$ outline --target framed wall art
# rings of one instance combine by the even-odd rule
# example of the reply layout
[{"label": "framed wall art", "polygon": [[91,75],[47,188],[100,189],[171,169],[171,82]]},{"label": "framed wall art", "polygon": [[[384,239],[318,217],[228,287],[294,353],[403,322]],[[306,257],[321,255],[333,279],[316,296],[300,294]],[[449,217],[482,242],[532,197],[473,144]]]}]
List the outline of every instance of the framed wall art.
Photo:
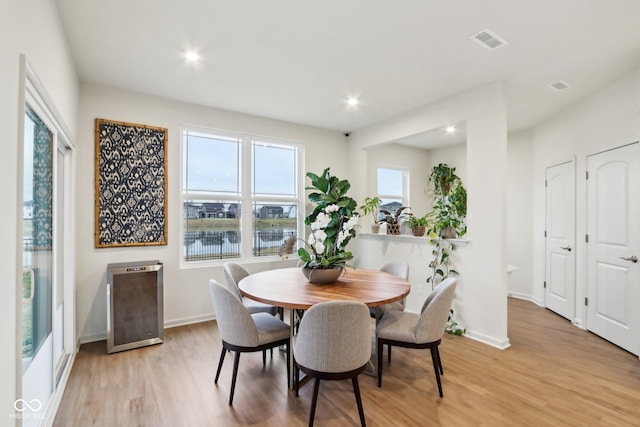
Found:
[{"label": "framed wall art", "polygon": [[95,246],[99,248],[129,246],[167,245],[167,129],[163,128],[101,119],[95,119]]}]

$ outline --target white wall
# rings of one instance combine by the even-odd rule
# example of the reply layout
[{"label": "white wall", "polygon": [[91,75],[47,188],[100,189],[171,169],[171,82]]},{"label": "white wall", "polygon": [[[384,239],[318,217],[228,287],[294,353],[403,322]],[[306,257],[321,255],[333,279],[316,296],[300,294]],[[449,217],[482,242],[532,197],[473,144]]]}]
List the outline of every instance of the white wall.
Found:
[{"label": "white wall", "polygon": [[467,186],[467,149],[466,144],[458,144],[451,146],[438,148],[429,150],[429,158],[427,176],[428,177],[433,167],[441,163],[444,163],[456,169],[456,173],[461,180],[466,190]]},{"label": "white wall", "polygon": [[[78,146],[78,198],[77,251],[78,255],[77,284],[78,328],[82,340],[104,339],[106,335],[106,267],[108,263],[156,259],[164,262],[164,323],[169,326],[212,318],[213,309],[207,287],[208,279],[213,278],[223,282],[224,277],[221,267],[179,269],[182,240],[179,234],[182,215],[179,183],[180,165],[180,125],[187,124],[236,131],[303,142],[305,146],[305,163],[303,170],[318,173],[330,166],[334,174],[342,178],[347,174],[348,163],[345,137],[340,133],[236,113],[176,102],[156,97],[89,84],[82,84],[77,134]],[[95,249],[94,244],[94,118],[101,118],[168,128],[168,231],[168,246]],[[250,271],[294,265],[293,261],[279,261],[253,263],[247,266]]]},{"label": "white wall", "polygon": [[[544,261],[544,249],[545,245],[543,233],[545,221],[544,175],[546,167],[568,160],[576,156],[576,240],[575,244],[576,268],[576,301],[583,301],[586,294],[586,245],[583,238],[586,233],[586,184],[584,179],[586,168],[586,156],[591,154],[640,140],[640,68],[633,72],[608,85],[579,103],[548,120],[533,130],[533,171],[534,175],[533,188],[533,233],[534,239],[533,294],[536,299],[544,301],[544,289],[536,284],[543,283],[545,270]],[[579,325],[584,325],[586,310],[583,304],[578,304],[574,321]]]},{"label": "white wall", "polygon": [[69,128],[75,128],[78,87],[77,78],[53,1],[17,0],[5,0],[2,5],[0,16],[0,26],[2,33],[0,40],[0,137],[2,152],[0,159],[0,181],[6,184],[0,187],[0,198],[7,206],[0,210],[0,258],[6,268],[0,269],[0,341],[3,346],[3,356],[0,368],[0,423],[4,425],[14,424],[7,415],[16,413],[13,406],[17,396],[17,378],[23,373],[17,355],[22,350],[17,338],[16,291],[18,281],[17,254],[22,245],[17,239],[16,230],[22,226],[22,206],[18,206],[18,197],[15,184],[18,180],[18,163],[22,160],[18,151],[19,55],[24,52]]},{"label": "white wall", "polygon": [[[377,169],[381,167],[400,168],[407,169],[409,173],[409,205],[413,214],[421,216],[427,213],[430,208],[430,205],[426,197],[429,168],[427,168],[428,156],[428,151],[423,149],[396,144],[384,144],[367,149],[366,153],[367,159],[367,196],[375,196],[377,193]],[[371,221],[367,218],[367,224]],[[368,231],[368,227],[362,229]]]},{"label": "white wall", "polygon": [[[468,192],[468,232],[469,246],[458,251],[460,275],[456,298],[461,323],[468,327],[468,336],[501,348],[508,347],[507,326],[506,200],[507,156],[506,107],[504,97],[504,87],[500,84],[492,84],[451,98],[352,133],[349,139],[350,178],[355,185],[354,196],[360,200],[367,193],[367,167],[366,148],[440,127],[446,124],[467,120],[466,184]],[[357,239],[358,257],[365,261],[378,255],[373,253],[377,248],[363,244],[363,239]]]},{"label": "white wall", "polygon": [[508,171],[507,194],[507,259],[509,264],[518,269],[508,274],[508,293],[513,296],[533,300],[538,304],[542,304],[541,300],[534,298],[532,285],[533,253],[533,151],[532,135],[530,131],[523,131],[508,135]]},{"label": "white wall", "polygon": [[[390,162],[395,165],[404,165],[409,169],[411,185],[411,202],[412,212],[419,216],[433,210],[433,201],[428,180],[432,168],[439,163],[446,163],[456,168],[456,172],[464,182],[466,178],[466,144],[458,144],[453,146],[427,150],[395,144],[384,144],[366,149],[368,161],[368,185],[372,195],[375,191],[376,167]],[[393,237],[381,236],[364,236],[356,240],[354,265],[358,267],[376,269],[386,262],[392,260],[403,260],[409,263],[410,269],[409,280],[412,290],[407,298],[406,311],[419,312],[426,298],[431,290],[431,286],[425,282],[431,271],[427,265],[432,256],[433,248],[426,237],[418,238],[407,236]],[[466,249],[457,247],[451,257],[457,258],[457,254]],[[457,301],[453,307],[457,312]]]},{"label": "white wall", "polygon": [[[419,314],[421,308],[432,289],[430,284],[426,284],[426,279],[431,274],[427,264],[432,257],[433,246],[430,245],[427,237],[415,237],[407,235],[395,236],[365,234],[357,237],[350,247],[354,253],[353,266],[357,268],[378,269],[385,263],[389,261],[406,261],[409,265],[409,276],[408,280],[411,286],[411,290],[406,300],[405,310]],[[457,248],[451,256],[458,259],[458,253],[466,248]],[[454,310],[458,313],[458,301],[454,301]]]}]

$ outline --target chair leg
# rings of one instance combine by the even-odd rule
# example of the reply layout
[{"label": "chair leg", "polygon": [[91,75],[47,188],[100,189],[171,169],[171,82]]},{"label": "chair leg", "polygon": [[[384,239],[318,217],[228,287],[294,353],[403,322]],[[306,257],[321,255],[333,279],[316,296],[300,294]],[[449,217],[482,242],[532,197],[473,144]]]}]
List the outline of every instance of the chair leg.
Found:
[{"label": "chair leg", "polygon": [[240,353],[238,350],[235,354],[234,363],[232,381],[230,395],[229,402],[229,406],[231,406],[233,401],[234,394],[236,382],[238,367],[239,363]]},{"label": "chair leg", "polygon": [[299,369],[297,363],[294,363],[294,368],[293,373],[294,377],[293,382],[294,380],[295,397],[298,397],[299,395]]},{"label": "chair leg", "polygon": [[392,362],[391,361],[391,354],[392,348],[391,344],[387,344],[388,350],[388,363]]},{"label": "chair leg", "polygon": [[377,341],[377,383],[378,387],[381,387],[382,377],[382,356],[383,348],[384,344],[382,340],[378,338]]},{"label": "chair leg", "polygon": [[435,350],[437,356],[439,369],[440,370],[440,374],[442,375],[444,374],[442,365],[441,358],[439,352],[439,347],[437,346],[436,345]]},{"label": "chair leg", "polygon": [[440,370],[438,364],[437,348],[435,347],[430,347],[432,359],[433,364],[439,392],[439,395],[442,399],[443,397],[442,387],[441,383],[440,374]]},{"label": "chair leg", "polygon": [[263,367],[267,366],[266,365],[266,349],[262,351],[263,355]]},{"label": "chair leg", "polygon": [[359,387],[358,379],[357,375],[352,378],[353,387],[359,414],[362,427],[365,427],[366,425],[364,414]]},{"label": "chair leg", "polygon": [[287,375],[287,387],[288,387],[290,379],[290,374],[291,376],[290,369],[290,345],[288,344],[286,344],[286,355]]},{"label": "chair leg", "polygon": [[228,349],[223,348],[221,354],[214,383],[217,384],[221,371],[227,350]]},{"label": "chair leg", "polygon": [[313,393],[311,409],[310,410],[309,427],[312,427],[314,423],[315,412],[320,382],[320,378],[315,378],[314,387],[314,391]]}]

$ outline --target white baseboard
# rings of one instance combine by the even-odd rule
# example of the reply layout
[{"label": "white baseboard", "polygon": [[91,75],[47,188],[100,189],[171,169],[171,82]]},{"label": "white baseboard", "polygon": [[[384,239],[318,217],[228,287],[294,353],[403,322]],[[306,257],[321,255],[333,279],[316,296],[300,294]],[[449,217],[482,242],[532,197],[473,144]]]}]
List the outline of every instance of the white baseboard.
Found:
[{"label": "white baseboard", "polygon": [[57,387],[49,402],[45,416],[41,423],[41,427],[50,427],[52,426],[56,416],[65,390],[75,361],[76,352],[73,352],[69,357],[69,359],[65,367]]},{"label": "white baseboard", "polygon": [[107,335],[105,331],[102,333],[94,334],[86,336],[83,336],[78,339],[78,347],[83,344],[99,341],[103,341],[107,339]]},{"label": "white baseboard", "polygon": [[164,329],[170,328],[203,322],[213,320],[215,319],[215,315],[213,314],[204,315],[196,316],[168,321],[164,323]]},{"label": "white baseboard", "polygon": [[[163,324],[165,329],[192,324],[213,320],[215,319],[215,314],[205,314],[207,315],[202,315],[168,321]],[[83,336],[78,339],[78,349],[80,345],[93,342],[106,340],[107,336],[106,332],[101,333]]]},{"label": "white baseboard", "polygon": [[529,301],[541,307],[545,307],[542,301],[532,296],[533,295],[519,293],[515,292],[508,292],[508,297],[511,297],[515,298]]},{"label": "white baseboard", "polygon": [[469,338],[499,349],[502,350],[506,349],[510,347],[510,343],[508,337],[506,337],[503,339],[497,339],[494,337],[483,334],[476,332],[467,329],[465,336]]},{"label": "white baseboard", "polygon": [[574,319],[571,323],[575,326],[581,329],[585,330],[587,329],[585,324],[582,320],[578,319]]}]

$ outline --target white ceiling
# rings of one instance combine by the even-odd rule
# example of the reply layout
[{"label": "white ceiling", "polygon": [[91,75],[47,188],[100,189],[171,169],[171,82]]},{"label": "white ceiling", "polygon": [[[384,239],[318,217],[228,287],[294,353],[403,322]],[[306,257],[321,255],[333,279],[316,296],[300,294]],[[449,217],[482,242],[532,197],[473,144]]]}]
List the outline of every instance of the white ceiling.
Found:
[{"label": "white ceiling", "polygon": [[[441,127],[403,137],[389,142],[426,149],[431,149],[441,147],[448,147],[462,143],[466,143],[466,122],[462,122],[452,123],[446,126]],[[446,130],[447,126],[452,126],[456,129],[451,133]]]},{"label": "white ceiling", "polygon": [[[531,127],[640,64],[640,0],[327,0],[314,2],[295,0],[254,0],[234,1],[212,0],[56,0],[81,80],[155,95],[181,101],[341,131],[352,131],[482,85],[498,81],[506,82],[510,131]],[[488,27],[510,44],[491,52],[468,38]],[[204,58],[198,66],[189,66],[181,55],[186,49],[196,49]],[[562,79],[572,85],[572,89],[557,93],[545,85]],[[362,102],[358,109],[348,109],[344,101],[349,96],[359,96]]]}]

